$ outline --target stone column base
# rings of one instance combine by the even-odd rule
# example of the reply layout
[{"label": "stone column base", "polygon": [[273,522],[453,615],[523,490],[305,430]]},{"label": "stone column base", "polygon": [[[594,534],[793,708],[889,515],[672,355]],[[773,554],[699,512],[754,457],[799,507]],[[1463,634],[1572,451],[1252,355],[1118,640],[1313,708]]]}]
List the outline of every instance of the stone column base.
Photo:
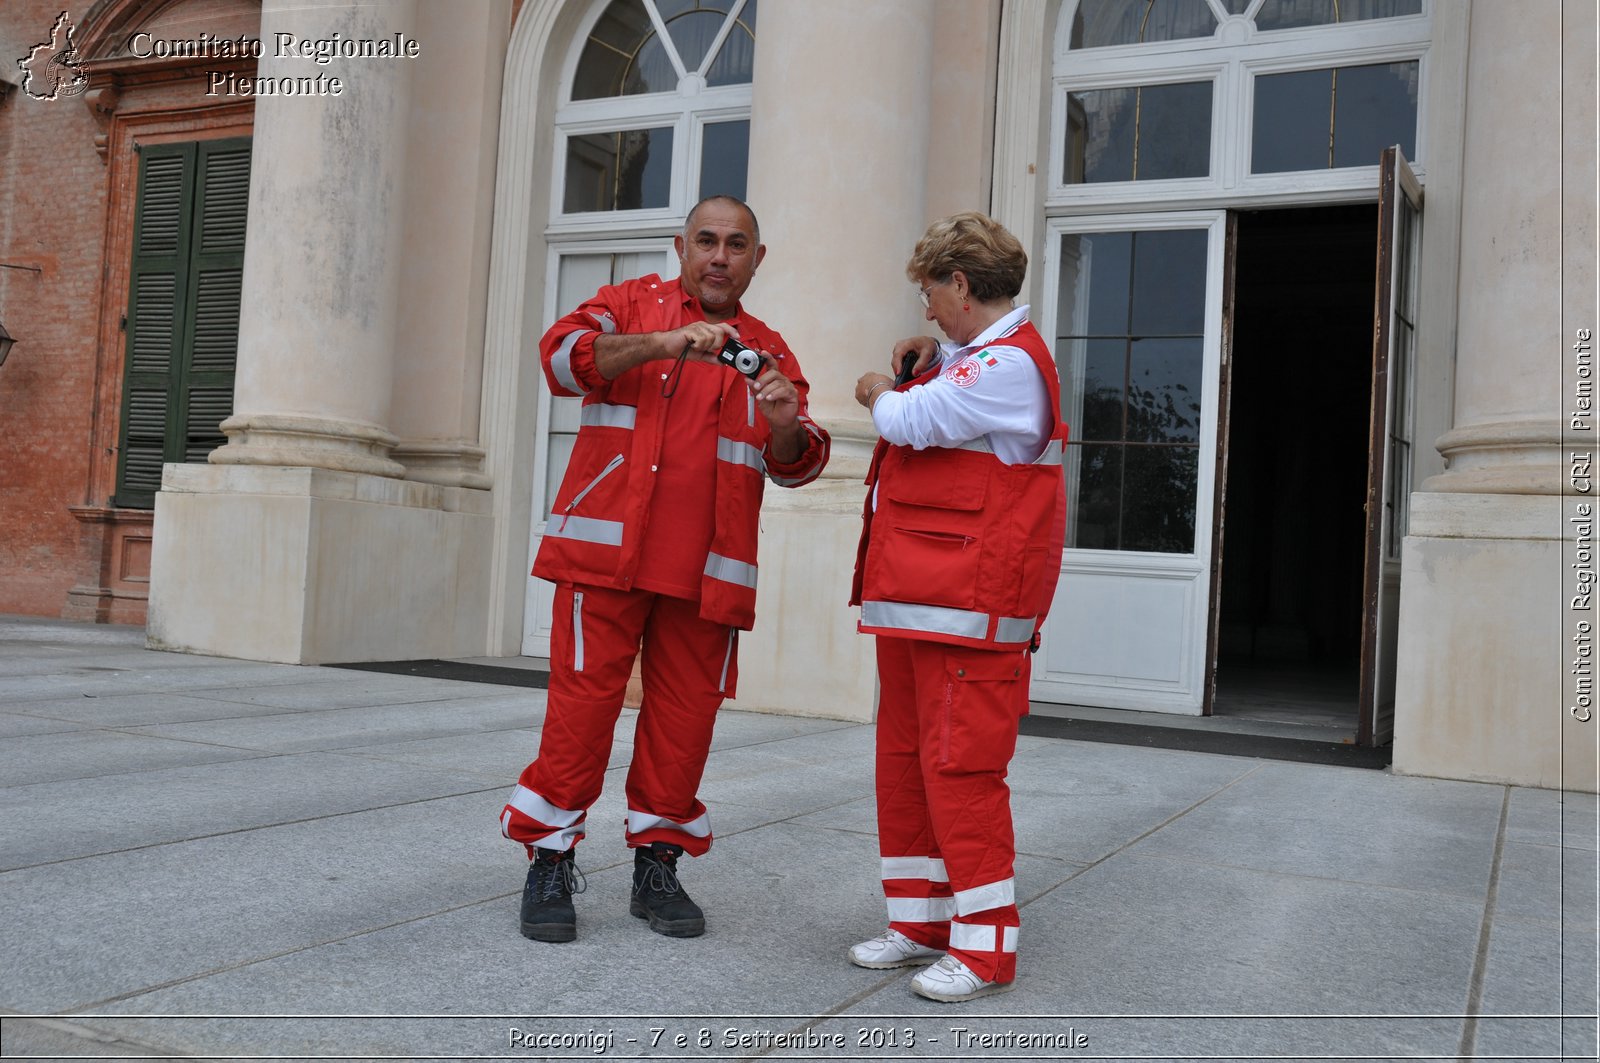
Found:
[{"label": "stone column base", "polygon": [[1567,582],[1563,559],[1564,501],[1561,496],[1422,492],[1413,494],[1409,530],[1403,549],[1393,769],[1399,773],[1591,792],[1597,790],[1596,721],[1581,723],[1567,713],[1572,647],[1567,641]]},{"label": "stone column base", "polygon": [[485,652],[491,518],[488,493],[319,468],[188,464],[165,466],[162,489],[157,495],[147,640],[150,648],[302,664],[476,656]]}]

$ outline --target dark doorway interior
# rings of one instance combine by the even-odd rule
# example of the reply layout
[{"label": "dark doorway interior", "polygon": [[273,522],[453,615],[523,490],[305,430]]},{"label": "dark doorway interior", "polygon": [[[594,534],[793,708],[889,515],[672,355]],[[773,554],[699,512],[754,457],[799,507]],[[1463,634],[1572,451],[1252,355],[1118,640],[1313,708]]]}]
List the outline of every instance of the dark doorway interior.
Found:
[{"label": "dark doorway interior", "polygon": [[1375,205],[1244,212],[1238,215],[1231,394],[1214,715],[1290,724],[1354,738],[1358,690],[1376,233]]}]

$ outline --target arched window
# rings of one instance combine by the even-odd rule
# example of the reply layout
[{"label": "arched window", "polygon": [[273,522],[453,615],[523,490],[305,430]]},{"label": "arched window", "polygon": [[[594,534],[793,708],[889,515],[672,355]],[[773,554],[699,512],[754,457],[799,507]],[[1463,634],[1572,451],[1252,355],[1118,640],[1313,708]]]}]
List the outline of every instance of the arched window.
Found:
[{"label": "arched window", "polygon": [[557,164],[552,231],[636,226],[653,220],[680,220],[691,204],[707,194],[724,193],[744,197],[748,165],[749,113],[757,0],[615,0],[600,6],[571,58],[557,121]]}]

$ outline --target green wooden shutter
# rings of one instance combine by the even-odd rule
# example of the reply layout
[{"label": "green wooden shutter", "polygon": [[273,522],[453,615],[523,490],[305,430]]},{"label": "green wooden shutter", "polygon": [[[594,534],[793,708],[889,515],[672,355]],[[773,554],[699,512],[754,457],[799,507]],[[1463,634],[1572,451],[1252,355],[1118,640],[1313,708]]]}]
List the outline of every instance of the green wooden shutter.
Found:
[{"label": "green wooden shutter", "polygon": [[208,452],[226,441],[218,426],[231,413],[238,330],[250,154],[248,138],[142,148],[128,316],[127,360],[116,506],[151,508],[165,462],[204,461]]}]

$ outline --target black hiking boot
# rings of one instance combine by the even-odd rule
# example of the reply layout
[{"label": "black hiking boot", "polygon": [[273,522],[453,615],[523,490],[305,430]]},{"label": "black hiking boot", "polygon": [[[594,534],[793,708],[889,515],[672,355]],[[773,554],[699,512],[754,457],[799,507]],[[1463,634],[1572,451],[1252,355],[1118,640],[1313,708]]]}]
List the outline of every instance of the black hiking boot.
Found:
[{"label": "black hiking boot", "polygon": [[683,889],[677,877],[676,862],[683,852],[682,847],[662,842],[655,842],[648,846],[636,848],[630,912],[634,916],[648,919],[651,930],[669,937],[694,937],[704,933],[705,926],[703,913]]},{"label": "black hiking boot", "polygon": [[572,894],[583,892],[586,886],[583,875],[575,866],[573,849],[561,851],[538,848],[529,868],[521,904],[521,933],[529,939],[547,942],[567,942],[576,939],[576,914],[571,900]]}]

